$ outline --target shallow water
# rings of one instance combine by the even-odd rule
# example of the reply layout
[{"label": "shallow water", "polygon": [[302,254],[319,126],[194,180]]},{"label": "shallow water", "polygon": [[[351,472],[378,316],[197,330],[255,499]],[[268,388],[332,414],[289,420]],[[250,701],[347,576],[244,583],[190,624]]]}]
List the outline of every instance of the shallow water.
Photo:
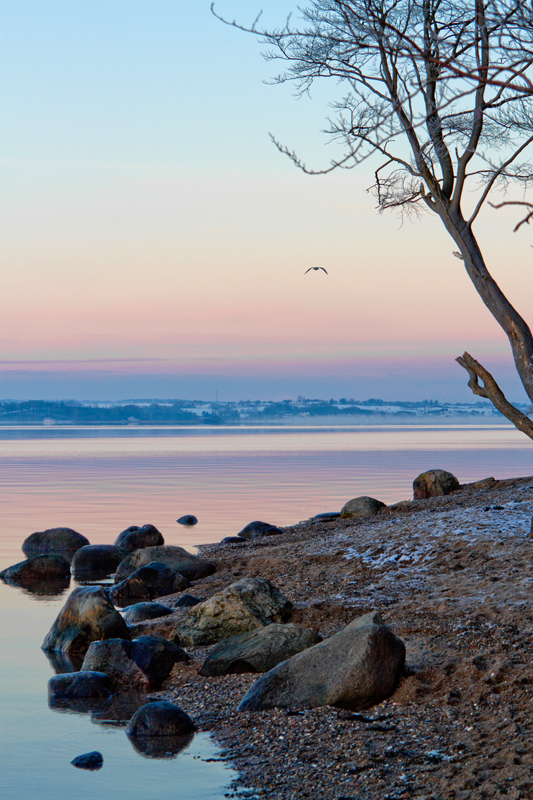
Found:
[{"label": "shallow water", "polygon": [[[340,427],[222,428],[0,428],[0,469],[2,474],[0,568],[23,559],[19,545],[32,531],[59,526],[73,527],[95,543],[112,542],[126,526],[151,522],[161,530],[167,543],[189,547],[236,533],[253,518],[285,526],[324,511],[337,510],[351,497],[367,494],[389,503],[412,496],[412,479],[427,468],[448,469],[464,483],[492,475],[499,478],[533,474],[533,449],[529,440],[507,425],[366,426]],[[39,646],[66,597],[54,599],[34,596],[0,583],[2,653],[1,660],[1,713],[4,754],[1,797],[5,800],[34,796],[48,800],[75,795],[81,800],[92,800],[109,791],[132,798],[222,798],[233,773],[220,762],[204,762],[218,753],[208,734],[197,735],[190,747],[171,760],[151,760],[136,753],[121,728],[92,723],[89,715],[58,713],[47,708],[46,688],[51,669]],[[104,753],[104,766],[98,773],[77,770],[69,764],[74,756],[95,749]],[[175,523],[182,514],[196,514],[200,524],[188,529]]]}]

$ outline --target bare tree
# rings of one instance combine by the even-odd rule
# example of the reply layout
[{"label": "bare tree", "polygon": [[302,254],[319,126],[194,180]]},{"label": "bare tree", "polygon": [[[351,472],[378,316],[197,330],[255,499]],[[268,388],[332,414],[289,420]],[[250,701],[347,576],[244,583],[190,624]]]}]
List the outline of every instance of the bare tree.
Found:
[{"label": "bare tree", "polygon": [[[527,395],[533,403],[533,339],[529,326],[503,293],[489,271],[474,232],[474,223],[493,190],[518,182],[524,189],[533,178],[533,164],[521,160],[533,137],[533,10],[520,0],[313,0],[300,11],[301,26],[289,19],[281,29],[261,29],[259,17],[251,27],[227,23],[259,36],[269,47],[266,58],[285,62],[284,69],[274,80],[279,83],[294,82],[298,94],[306,93],[317,80],[330,79],[344,87],[344,96],[333,104],[334,112],[327,131],[341,146],[341,153],[326,169],[312,170],[282,144],[274,142],[303,172],[321,174],[338,169],[351,169],[377,153],[382,160],[375,172],[375,192],[380,210],[399,208],[404,212],[422,209],[438,216],[459,250],[455,254],[462,262],[479,295],[509,339],[516,368]],[[455,360],[469,373],[469,385],[474,393],[486,398],[520,430],[533,439],[533,421],[508,402],[492,375],[467,352]]]}]

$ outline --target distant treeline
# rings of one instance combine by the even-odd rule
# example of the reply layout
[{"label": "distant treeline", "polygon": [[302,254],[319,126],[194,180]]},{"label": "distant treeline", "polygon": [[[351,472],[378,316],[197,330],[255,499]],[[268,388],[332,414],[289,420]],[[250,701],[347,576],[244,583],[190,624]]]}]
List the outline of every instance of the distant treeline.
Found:
[{"label": "distant treeline", "polygon": [[70,402],[27,401],[18,403],[0,403],[0,422],[36,422],[41,423],[47,418],[56,422],[64,422],[88,424],[93,423],[120,423],[125,424],[137,422],[170,423],[168,422],[193,423],[212,421],[219,421],[219,416],[211,413],[205,413],[200,417],[192,411],[186,409],[179,401],[171,405],[162,406],[155,403],[147,406],[129,405],[106,407],[91,406]]}]

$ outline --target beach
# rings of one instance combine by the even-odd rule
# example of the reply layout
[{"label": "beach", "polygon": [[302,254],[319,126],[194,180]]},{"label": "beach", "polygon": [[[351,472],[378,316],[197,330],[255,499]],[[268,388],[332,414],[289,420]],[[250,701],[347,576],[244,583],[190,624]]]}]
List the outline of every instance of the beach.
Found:
[{"label": "beach", "polygon": [[[532,575],[533,541],[529,536],[533,509],[533,478],[497,481],[485,489],[466,487],[450,496],[397,504],[369,520],[306,521],[287,529],[282,536],[263,537],[244,546],[204,546],[200,554],[216,562],[218,571],[198,584],[195,591],[206,597],[246,575],[267,578],[295,604],[292,619],[329,637],[358,615],[379,609],[387,626],[407,644],[406,667],[398,688],[388,700],[361,713],[326,707],[306,711],[279,709],[260,713],[236,712],[238,703],[257,675],[234,675],[206,679],[196,674],[208,648],[192,649],[190,666],[177,665],[162,692],[150,695],[173,700],[190,714],[201,729],[212,731],[223,748],[222,755],[238,769],[241,776],[228,796],[253,796],[293,800],[308,798],[373,800],[399,798],[447,800],[463,798],[533,798],[533,722],[531,718],[533,619]],[[172,606],[174,595],[162,600]]]}]

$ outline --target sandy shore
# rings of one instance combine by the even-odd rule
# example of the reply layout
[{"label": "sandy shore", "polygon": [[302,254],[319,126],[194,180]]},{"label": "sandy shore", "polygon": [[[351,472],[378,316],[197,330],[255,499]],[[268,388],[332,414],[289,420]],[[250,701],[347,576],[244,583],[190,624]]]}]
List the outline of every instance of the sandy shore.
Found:
[{"label": "sandy shore", "polygon": [[328,707],[300,712],[237,713],[236,706],[256,675],[203,678],[196,673],[208,649],[191,650],[194,661],[186,667],[177,665],[163,691],[153,695],[174,700],[195,719],[201,729],[213,732],[241,777],[227,797],[247,796],[298,800],[312,797],[327,800],[393,800],[400,798],[445,800],[463,798],[533,798],[533,539],[529,537],[533,510],[533,478],[499,481],[487,489],[464,488],[448,497],[412,502],[383,510],[377,517],[364,521],[301,522],[277,537],[264,537],[245,546],[204,546],[201,553],[218,564],[218,573],[198,583],[192,591],[203,598],[245,575],[269,578],[294,604],[293,620],[329,636],[360,614],[379,608],[387,625],[407,644],[407,669],[398,689],[390,699],[360,715]]}]

